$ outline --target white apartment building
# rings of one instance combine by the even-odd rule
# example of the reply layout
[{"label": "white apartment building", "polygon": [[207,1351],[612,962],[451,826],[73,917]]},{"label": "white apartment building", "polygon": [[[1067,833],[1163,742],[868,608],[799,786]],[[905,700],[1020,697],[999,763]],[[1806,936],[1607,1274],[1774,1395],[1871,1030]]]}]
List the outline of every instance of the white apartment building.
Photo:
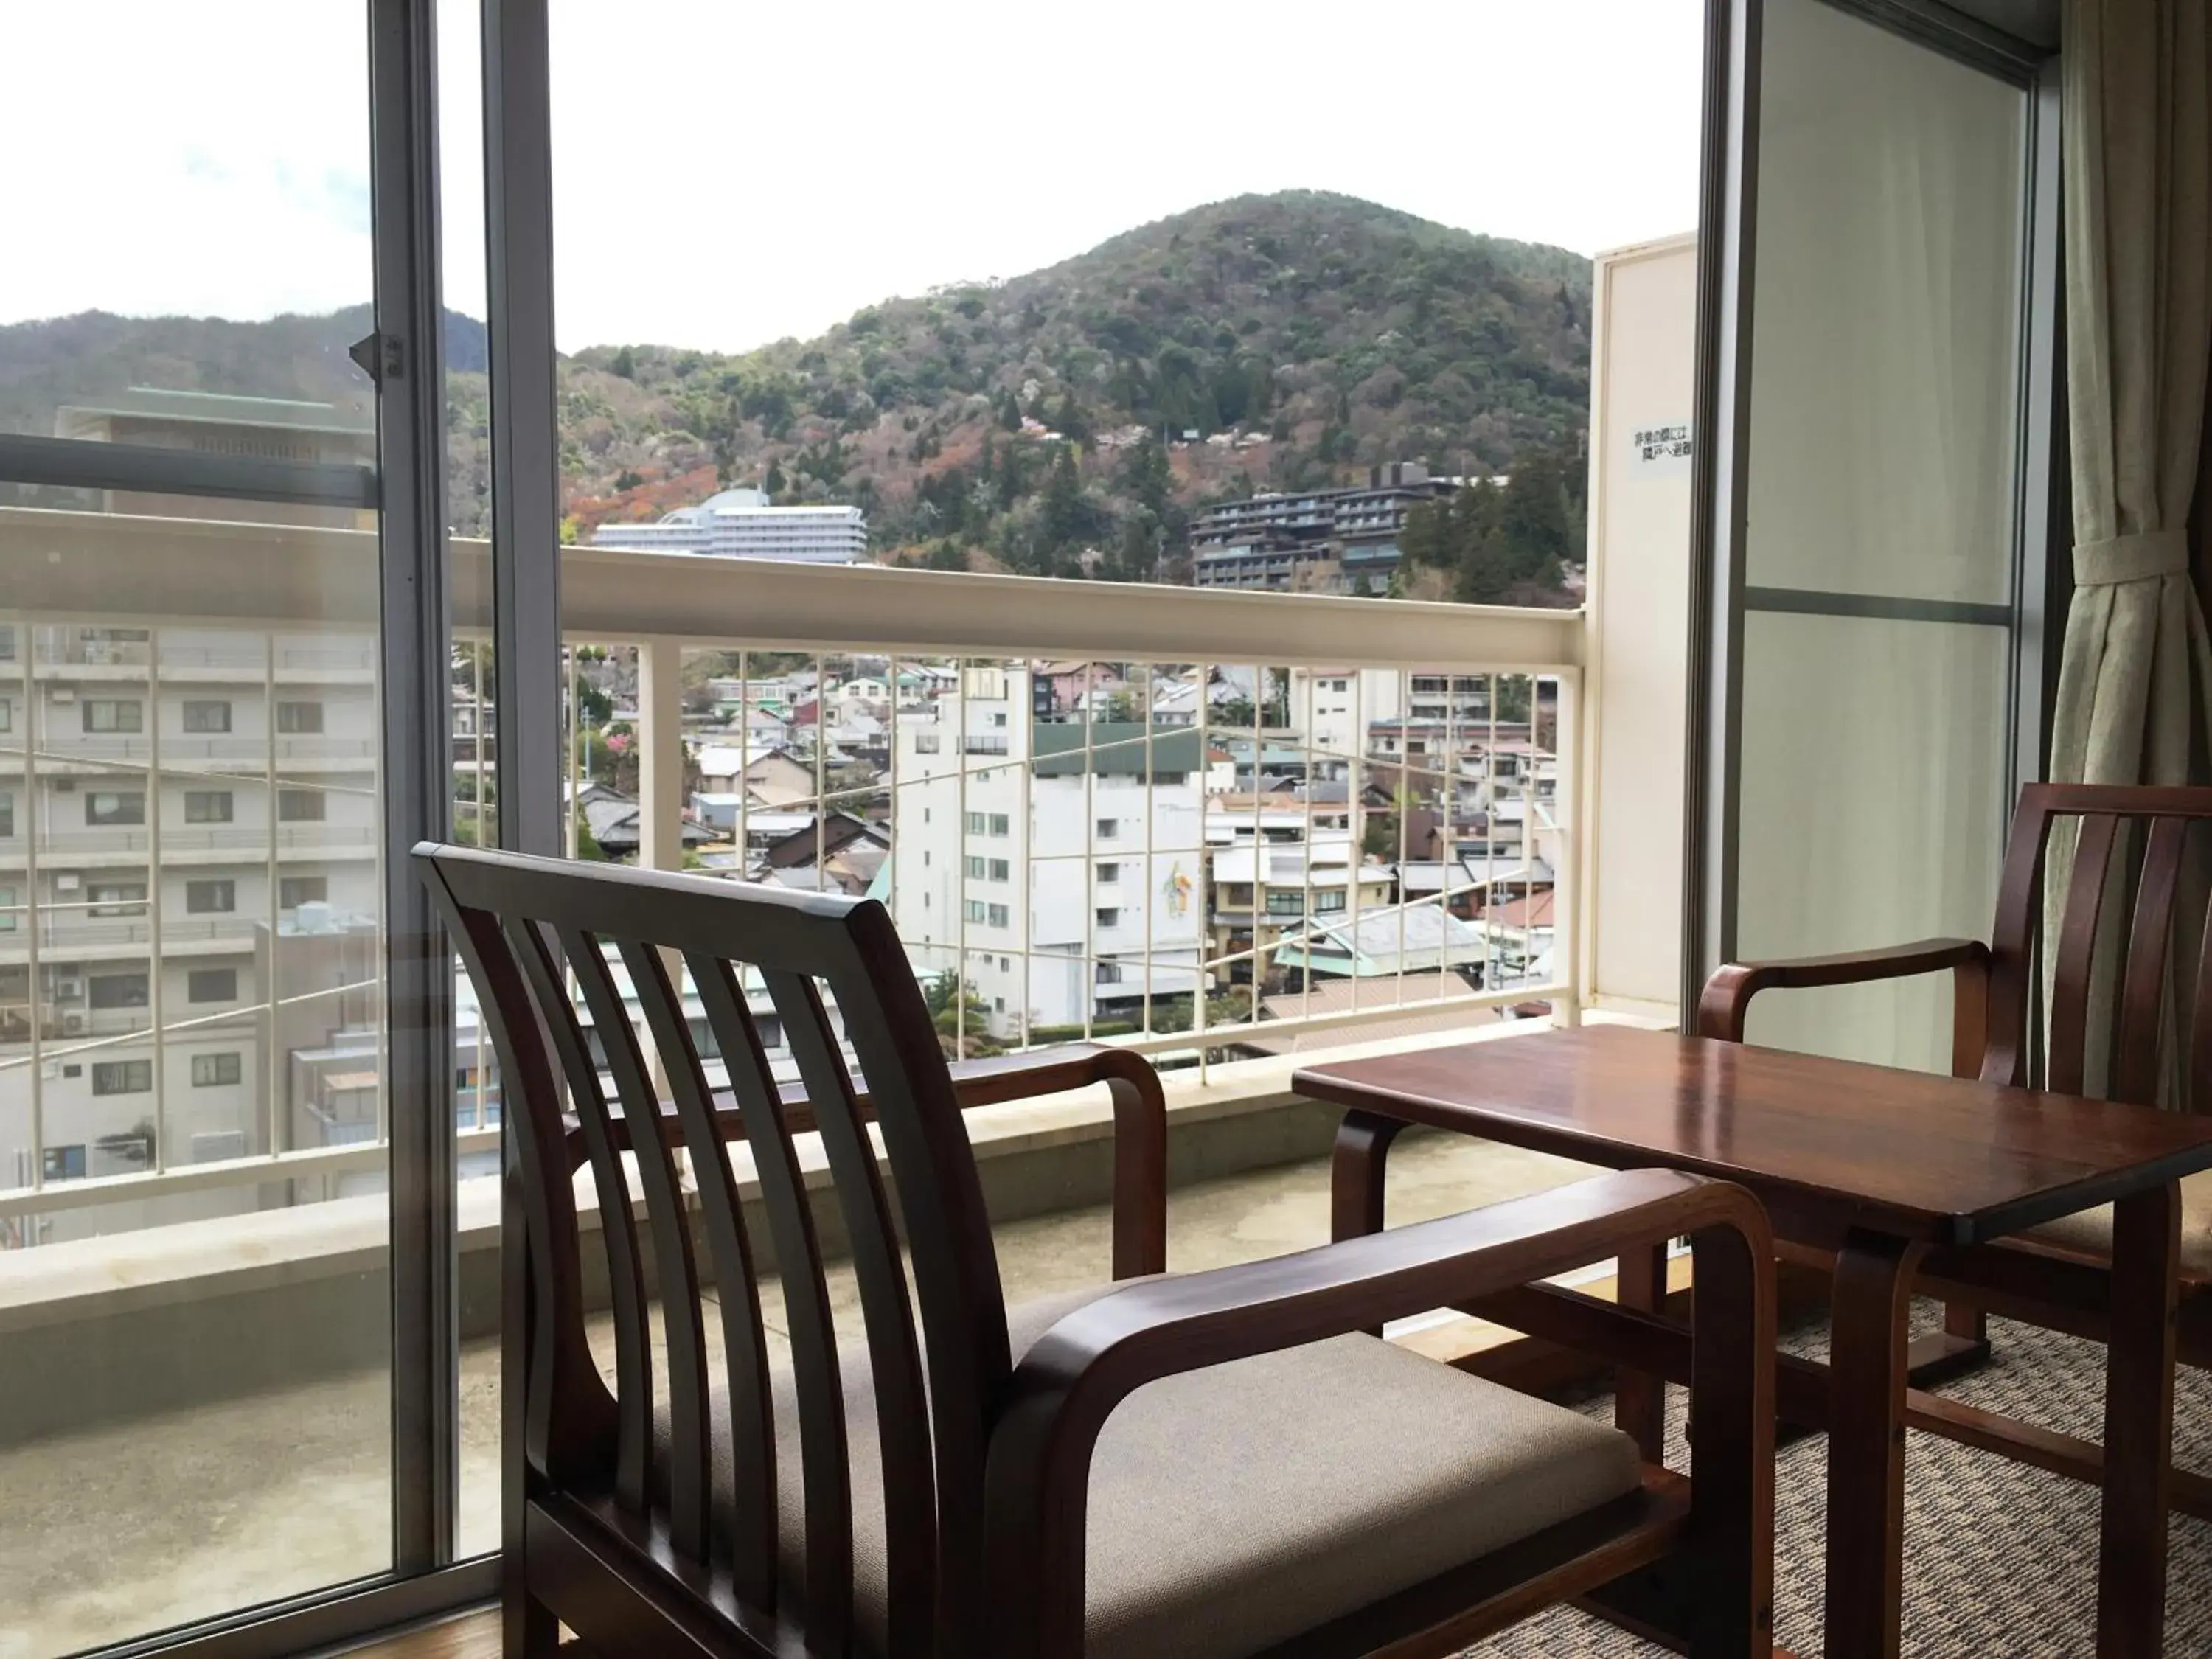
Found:
[{"label": "white apartment building", "polygon": [[1200,759],[1196,732],[1131,724],[1036,722],[1027,671],[975,667],[924,712],[902,714],[896,732],[892,910],[917,972],[926,981],[956,966],[988,1012],[990,1036],[1010,1041],[1030,1030],[1141,1020],[1144,998],[1188,997],[1197,989],[1205,932]]},{"label": "white apartment building", "polygon": [[606,525],[593,532],[593,547],[725,557],[753,557],[825,565],[866,562],[866,523],[860,508],[841,505],[772,506],[763,491],[744,488],[725,490],[693,507],[676,510],[653,524]]},{"label": "white apartment building", "polygon": [[1291,726],[1301,729],[1312,755],[1310,775],[1317,778],[1342,779],[1348,775],[1352,759],[1367,754],[1367,728],[1373,721],[1398,720],[1404,713],[1406,682],[1398,669],[1294,666],[1289,670],[1289,717]]},{"label": "white apartment building", "polygon": [[[29,1185],[34,1115],[46,1182],[91,1178],[351,1139],[359,1103],[343,1098],[348,1082],[374,1097],[375,1078],[325,1078],[295,1060],[374,1015],[374,953],[349,949],[379,912],[375,652],[368,636],[21,624],[0,627],[0,1185]],[[252,1206],[252,1188],[163,1200],[158,1217],[133,1203],[72,1211],[39,1221],[40,1241]]]}]

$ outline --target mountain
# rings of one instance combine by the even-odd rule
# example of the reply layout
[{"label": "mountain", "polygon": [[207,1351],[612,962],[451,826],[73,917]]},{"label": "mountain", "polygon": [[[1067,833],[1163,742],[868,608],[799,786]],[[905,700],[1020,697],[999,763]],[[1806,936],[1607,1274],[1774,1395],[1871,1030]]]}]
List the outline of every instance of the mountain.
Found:
[{"label": "mountain", "polygon": [[[1290,192],[1216,203],[1130,231],[1061,264],[1002,283],[957,284],[867,307],[821,336],[731,356],[636,343],[589,348],[563,360],[560,381],[562,470],[573,532],[658,515],[727,483],[762,483],[781,501],[853,501],[867,509],[880,556],[1070,574],[1174,575],[1191,509],[1262,489],[1304,489],[1354,481],[1375,463],[1413,459],[1455,475],[1508,474],[1529,457],[1571,458],[1587,421],[1590,276],[1587,259],[1563,250],[1474,235],[1342,195]],[[0,328],[0,430],[49,430],[55,395],[145,383],[363,403],[366,389],[343,349],[368,327],[364,307],[326,318],[283,317],[264,324],[87,316]],[[453,526],[481,532],[487,514],[488,435],[480,324],[456,317],[450,334]]]}]

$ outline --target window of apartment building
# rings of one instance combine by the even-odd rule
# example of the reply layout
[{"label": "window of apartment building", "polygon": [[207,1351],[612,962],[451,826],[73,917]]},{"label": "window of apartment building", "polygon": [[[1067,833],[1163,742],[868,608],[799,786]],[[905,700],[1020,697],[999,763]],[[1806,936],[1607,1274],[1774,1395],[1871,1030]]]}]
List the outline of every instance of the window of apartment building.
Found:
[{"label": "window of apartment building", "polygon": [[1120,833],[1120,820],[1114,818],[1101,818],[1096,821],[1095,830],[1096,839],[1110,840],[1117,838]]},{"label": "window of apartment building", "polygon": [[1094,976],[1096,984],[1120,984],[1122,979],[1122,967],[1119,963],[1102,962],[1097,964]]},{"label": "window of apartment building", "polygon": [[1267,895],[1266,908],[1267,913],[1271,915],[1297,915],[1304,912],[1304,894],[1296,890],[1288,891],[1271,891]]},{"label": "window of apartment building", "polygon": [[1002,904],[991,904],[987,907],[987,921],[990,926],[1004,928],[1010,925],[1010,908]]},{"label": "window of apartment building", "polygon": [[145,796],[143,791],[91,791],[85,795],[85,823],[91,826],[143,825],[145,821]]},{"label": "window of apartment building", "polygon": [[9,732],[13,731],[13,702],[11,699],[0,698],[0,732]]},{"label": "window of apartment building", "polygon": [[1188,773],[1179,771],[1156,771],[1154,775],[1154,784],[1164,787],[1176,787],[1186,784]]},{"label": "window of apartment building", "polygon": [[1003,712],[994,713],[992,719],[992,724],[994,728],[1005,728],[1007,725],[1007,715]]},{"label": "window of apartment building", "polygon": [[1119,862],[1100,862],[1096,867],[1096,880],[1102,884],[1113,884],[1120,881],[1121,867]]},{"label": "window of apartment building", "polygon": [[1099,927],[1107,928],[1116,927],[1120,924],[1121,913],[1118,907],[1099,908],[1095,913],[1096,923]]},{"label": "window of apartment building", "polygon": [[15,836],[15,801],[12,793],[0,793],[0,837],[9,837]]},{"label": "window of apartment building", "polygon": [[1342,912],[1346,908],[1346,894],[1340,889],[1317,892],[1315,896],[1315,910],[1319,913]]},{"label": "window of apartment building", "polygon": [[204,969],[192,970],[188,976],[188,1000],[193,1003],[218,1002],[231,1002],[238,1000],[238,974],[236,969]]},{"label": "window of apartment building", "polygon": [[88,1002],[93,1009],[125,1009],[147,1007],[149,1003],[149,976],[146,971],[94,975],[87,981]]},{"label": "window of apartment building", "polygon": [[237,1051],[198,1054],[191,1057],[191,1080],[194,1087],[234,1085],[242,1081],[242,1057]]},{"label": "window of apartment building", "polygon": [[232,823],[234,817],[234,794],[231,791],[190,790],[185,794],[185,817],[187,823]]},{"label": "window of apartment building", "polygon": [[319,701],[281,701],[276,704],[277,729],[282,734],[319,734],[325,731],[325,705]]},{"label": "window of apartment building", "polygon": [[977,879],[984,878],[986,872],[986,860],[981,855],[968,855],[964,860],[965,873],[969,878]]},{"label": "window of apartment building", "polygon": [[322,791],[310,789],[280,789],[278,799],[278,817],[286,822],[323,821],[326,817],[326,797]]},{"label": "window of apartment building", "polygon": [[148,889],[144,883],[106,882],[88,884],[87,892],[91,914],[95,916],[125,916],[143,915]]},{"label": "window of apartment building", "polygon": [[328,878],[325,876],[281,877],[279,887],[279,908],[292,909],[303,903],[328,902]]},{"label": "window of apartment building", "polygon": [[1003,955],[998,958],[999,969],[1003,973],[1010,972],[1012,969],[1012,961],[1010,957]]},{"label": "window of apartment building", "polygon": [[186,914],[209,914],[234,912],[236,907],[235,881],[228,878],[191,879],[185,884]]},{"label": "window of apartment building", "polygon": [[992,836],[1003,837],[1010,835],[1010,818],[1008,815],[1001,813],[990,814],[988,819],[989,833]]},{"label": "window of apartment building", "polygon": [[16,904],[16,889],[11,885],[0,887],[0,933],[9,933],[16,931],[17,924]]},{"label": "window of apartment building", "polygon": [[82,1143],[46,1147],[43,1153],[44,1177],[47,1182],[84,1178],[86,1173],[86,1148]]},{"label": "window of apartment building", "polygon": [[219,700],[188,700],[182,704],[182,730],[187,733],[227,733],[232,731],[232,706],[229,702]]},{"label": "window of apartment building", "polygon": [[987,833],[988,818],[986,814],[977,811],[970,811],[966,814],[966,830],[969,834],[981,835]]},{"label": "window of apartment building", "polygon": [[1008,881],[1011,878],[1010,860],[993,858],[987,861],[987,876],[989,880],[999,882]]},{"label": "window of apartment building", "polygon": [[153,1089],[151,1059],[131,1060],[95,1062],[91,1070],[91,1092],[96,1097],[147,1092]]},{"label": "window of apartment building", "polygon": [[986,906],[982,901],[969,900],[966,902],[963,913],[966,921],[975,923],[983,923],[986,920]]},{"label": "window of apartment building", "polygon": [[94,698],[86,700],[82,705],[82,731],[88,733],[135,733],[143,730],[143,704],[138,699]]}]

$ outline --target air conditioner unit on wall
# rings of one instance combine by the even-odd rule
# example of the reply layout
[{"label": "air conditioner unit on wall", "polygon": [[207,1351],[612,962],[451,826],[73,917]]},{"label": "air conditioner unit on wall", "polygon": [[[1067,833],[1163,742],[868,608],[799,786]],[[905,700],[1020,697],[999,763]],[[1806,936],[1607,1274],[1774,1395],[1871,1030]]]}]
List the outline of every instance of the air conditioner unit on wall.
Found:
[{"label": "air conditioner unit on wall", "polygon": [[62,977],[56,981],[54,994],[58,998],[71,999],[82,996],[83,988],[82,979],[71,977]]},{"label": "air conditioner unit on wall", "polygon": [[51,701],[59,704],[73,704],[76,699],[76,691],[73,686],[56,685],[51,689]]},{"label": "air conditioner unit on wall", "polygon": [[56,890],[63,892],[75,892],[80,890],[82,884],[81,875],[74,872],[58,872],[55,878]]},{"label": "air conditioner unit on wall", "polygon": [[82,1035],[87,1028],[87,1016],[82,1012],[71,1012],[64,1014],[61,1022],[64,1035]]}]

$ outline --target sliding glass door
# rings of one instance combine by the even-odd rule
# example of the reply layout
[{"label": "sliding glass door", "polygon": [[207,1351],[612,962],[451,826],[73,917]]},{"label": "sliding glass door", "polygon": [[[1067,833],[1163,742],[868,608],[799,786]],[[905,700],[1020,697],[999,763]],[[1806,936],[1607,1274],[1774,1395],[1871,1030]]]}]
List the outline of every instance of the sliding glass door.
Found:
[{"label": "sliding glass door", "polygon": [[[1723,319],[1740,352],[1714,433],[1717,502],[1705,811],[1710,854],[1704,960],[1775,957],[1872,947],[1935,934],[1986,933],[2013,785],[2033,767],[2038,726],[2045,460],[2027,441],[2045,384],[2036,342],[2048,322],[2037,265],[2046,118],[2028,62],[1891,24],[1820,0],[1765,0],[1748,35],[1734,313]],[[1763,999],[1748,1034],[1760,1042],[1914,1066],[1948,1066],[1949,990],[1943,981],[1913,981]]]},{"label": "sliding glass door", "polygon": [[[434,246],[434,166],[427,149],[426,11],[406,0],[213,0],[191,7],[11,7],[0,15],[10,256],[0,271],[0,1655],[42,1659],[192,1627],[245,1654],[262,1612],[434,1581],[451,1559],[451,1342],[440,1340],[443,1215],[423,1200],[451,1144],[450,1044],[424,992],[422,927],[401,850],[436,824],[445,796],[436,607],[442,510],[437,434],[435,290],[419,277]],[[341,1632],[323,1610],[288,1639],[306,1647]]]}]

